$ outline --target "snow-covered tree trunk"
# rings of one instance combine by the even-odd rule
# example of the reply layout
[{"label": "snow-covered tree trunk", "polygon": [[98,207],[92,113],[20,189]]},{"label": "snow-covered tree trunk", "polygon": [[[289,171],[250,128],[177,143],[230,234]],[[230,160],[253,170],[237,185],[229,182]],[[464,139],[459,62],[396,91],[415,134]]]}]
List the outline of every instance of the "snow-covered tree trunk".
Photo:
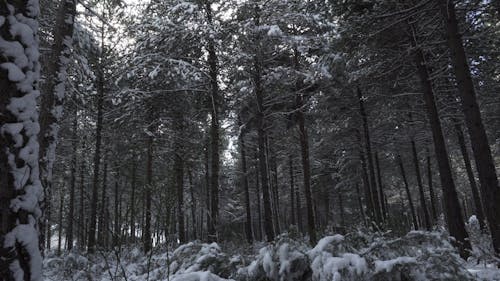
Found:
[{"label": "snow-covered tree trunk", "polygon": [[458,88],[461,98],[462,108],[469,134],[473,153],[479,178],[485,213],[489,225],[495,252],[500,258],[500,203],[500,188],[496,172],[495,163],[493,159],[486,132],[484,127],[478,102],[477,103],[476,94],[467,58],[458,26],[458,22],[456,17],[454,1],[450,1],[438,0],[447,35],[452,64],[456,78]]},{"label": "snow-covered tree trunk", "polygon": [[37,99],[39,95],[37,84],[39,77],[39,56],[37,32],[38,28],[37,18],[39,11],[38,0],[22,1],[0,1],[0,147],[0,280],[10,280],[21,281],[26,280],[37,281],[41,280],[41,264],[42,260],[38,243],[37,223],[42,214],[39,203],[43,197],[43,191],[39,175],[39,145],[37,139],[40,127],[38,122]]},{"label": "snow-covered tree trunk", "polygon": [[[53,32],[54,36],[54,41],[46,69],[45,83],[43,87],[45,94],[41,96],[40,119],[40,164],[41,178],[45,191],[51,187],[52,177],[52,170],[55,158],[55,152],[60,120],[62,113],[65,91],[66,70],[71,51],[74,19],[76,12],[76,1],[72,0],[61,0]],[[41,226],[41,246],[45,238],[45,219]]]},{"label": "snow-covered tree trunk", "polygon": [[443,207],[448,228],[451,236],[455,238],[459,246],[460,254],[463,258],[467,258],[470,254],[471,245],[470,244],[461,212],[457,192],[453,178],[445,141],[431,82],[425,61],[424,55],[421,49],[416,49],[414,58],[424,95],[423,96],[426,105],[427,115],[430,124],[439,171],[443,193]]}]

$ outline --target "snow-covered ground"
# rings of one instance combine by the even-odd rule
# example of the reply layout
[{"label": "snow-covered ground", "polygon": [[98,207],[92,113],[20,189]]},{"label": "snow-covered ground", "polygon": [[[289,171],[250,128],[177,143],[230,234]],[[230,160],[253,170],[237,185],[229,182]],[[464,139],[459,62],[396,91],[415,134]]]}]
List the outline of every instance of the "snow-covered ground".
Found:
[{"label": "snow-covered ground", "polygon": [[448,241],[448,237],[444,233],[412,231],[403,237],[392,237],[387,234],[368,234],[361,231],[344,235],[333,235],[324,237],[313,247],[308,246],[301,238],[292,238],[283,234],[276,242],[268,244],[241,245],[192,242],[170,250],[165,246],[158,247],[152,255],[144,255],[138,248],[125,248],[120,251],[103,252],[90,257],[79,255],[75,252],[58,257],[48,257],[45,261],[45,281],[74,280],[113,280],[142,281],[148,280],[191,281],[262,280],[291,281],[296,280],[338,281],[347,280],[500,280],[500,269],[496,268],[485,256],[470,258],[468,262],[463,261]]}]

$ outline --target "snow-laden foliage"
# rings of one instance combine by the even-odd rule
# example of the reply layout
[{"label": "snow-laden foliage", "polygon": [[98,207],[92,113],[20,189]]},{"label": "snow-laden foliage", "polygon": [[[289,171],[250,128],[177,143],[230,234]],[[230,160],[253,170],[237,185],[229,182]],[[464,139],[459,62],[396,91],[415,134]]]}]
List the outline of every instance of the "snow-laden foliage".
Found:
[{"label": "snow-laden foliage", "polygon": [[276,242],[261,249],[253,262],[248,266],[238,271],[239,276],[247,276],[241,280],[263,280],[267,277],[271,280],[311,280],[315,281],[334,280],[474,280],[471,274],[466,270],[465,263],[460,258],[444,234],[435,232],[411,232],[401,238],[393,238],[381,235],[367,235],[360,232],[349,234],[345,236],[340,235],[328,236],[320,240],[316,246],[310,249],[304,244],[291,240],[287,237],[283,237]]},{"label": "snow-laden foliage", "polygon": [[[358,231],[344,235],[337,234],[324,237],[312,248],[305,240],[292,238],[286,234],[280,236],[274,243],[253,245],[254,253],[245,254],[249,248],[244,246],[224,245],[191,242],[180,246],[174,250],[159,250],[151,255],[145,255],[137,248],[124,249],[120,252],[102,253],[88,258],[71,252],[64,257],[50,257],[45,260],[46,280],[104,280],[199,281],[218,281],[231,280],[254,281],[270,280],[283,281],[314,281],[407,280],[421,281],[436,280],[494,280],[500,276],[500,272],[490,265],[477,265],[463,261],[450,243],[447,233],[414,231],[403,237],[395,238],[388,234],[376,234]],[[227,249],[226,254],[220,247]]]}]

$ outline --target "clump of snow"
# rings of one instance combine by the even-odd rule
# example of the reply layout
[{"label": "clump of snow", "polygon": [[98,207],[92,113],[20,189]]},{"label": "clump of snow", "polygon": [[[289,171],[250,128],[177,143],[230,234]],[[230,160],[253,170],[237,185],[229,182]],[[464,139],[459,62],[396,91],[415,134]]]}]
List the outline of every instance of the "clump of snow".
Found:
[{"label": "clump of snow", "polygon": [[378,260],[375,261],[375,273],[377,273],[383,271],[387,272],[391,272],[393,268],[397,265],[412,264],[417,262],[415,257],[399,257],[394,259],[382,261]]}]

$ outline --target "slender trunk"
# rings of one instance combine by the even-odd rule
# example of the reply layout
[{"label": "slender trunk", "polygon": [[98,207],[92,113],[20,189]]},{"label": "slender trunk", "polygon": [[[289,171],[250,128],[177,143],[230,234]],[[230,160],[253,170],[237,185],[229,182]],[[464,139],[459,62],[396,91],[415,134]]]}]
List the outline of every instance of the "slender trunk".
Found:
[{"label": "slender trunk", "polygon": [[73,225],[75,221],[74,218],[74,207],[76,183],[76,178],[77,170],[76,172],[77,165],[77,161],[78,155],[77,157],[78,137],[77,133],[78,123],[76,107],[74,111],[74,116],[72,132],[72,150],[71,173],[70,188],[68,212],[66,236],[67,243],[69,252],[71,251],[73,246]]},{"label": "slender trunk", "polygon": [[294,173],[293,162],[293,160],[291,155],[289,155],[289,164],[290,184],[290,198],[291,218],[291,223],[292,225],[296,225],[296,212],[294,204],[295,200],[294,201],[295,193]]},{"label": "slender trunk", "polygon": [[[248,243],[252,243],[253,239],[252,224],[249,189],[248,176],[245,146],[245,138],[244,140],[245,132],[245,128],[242,128],[239,136],[240,146],[240,151],[242,170],[242,178],[244,191],[245,203],[246,217],[245,226],[245,230],[246,236]],[[240,129],[242,125],[240,120],[239,121]]]},{"label": "slender trunk", "polygon": [[423,53],[421,49],[416,49],[415,54],[415,61],[420,79],[429,120],[432,132],[441,181],[442,191],[443,189],[444,212],[450,235],[454,237],[458,244],[460,255],[464,258],[468,258],[471,247],[470,244],[461,212],[457,193],[453,179],[446,146],[444,139],[431,82],[425,61]]},{"label": "slender trunk", "polygon": [[377,176],[379,192],[379,196],[381,205],[382,217],[385,221],[387,217],[387,209],[383,187],[380,164],[379,161],[378,153],[376,150],[374,154],[375,158],[375,163]]},{"label": "slender trunk", "polygon": [[416,215],[415,208],[413,202],[406,175],[403,164],[403,162],[400,155],[398,153],[397,158],[397,160],[400,170],[404,185],[405,189],[408,199],[414,228],[416,231],[418,228],[418,223]]},{"label": "slender trunk", "polygon": [[[46,249],[50,251],[51,249],[51,243],[52,231],[51,227],[52,219],[52,208],[53,210],[51,203],[44,207],[46,207],[46,225],[47,223],[46,234],[47,237],[46,242]],[[50,187],[47,192],[46,196],[48,196],[47,200],[48,202],[52,202],[52,188]],[[40,247],[41,249],[45,249],[44,247]]]},{"label": "slender trunk", "polygon": [[369,182],[373,204],[374,215],[375,223],[379,226],[382,220],[381,209],[381,205],[379,193],[377,189],[374,166],[372,157],[371,144],[367,115],[364,105],[364,99],[360,88],[358,85],[357,89],[357,93],[359,102],[360,114],[362,118],[363,128],[365,139],[365,146],[368,169],[370,180]]},{"label": "slender trunk", "polygon": [[368,216],[370,219],[370,224],[375,220],[374,207],[374,205],[372,193],[370,186],[367,168],[364,151],[362,147],[361,142],[360,134],[357,130],[356,132],[356,136],[359,144],[359,156],[361,164],[362,180],[363,180],[364,192],[365,202],[368,214]]},{"label": "slender trunk", "polygon": [[455,127],[460,148],[466,170],[470,185],[476,214],[479,221],[481,229],[485,229],[485,218],[483,210],[483,206],[477,185],[475,179],[474,175],[470,161],[463,133],[461,126],[457,123]]},{"label": "slender trunk", "polygon": [[431,209],[433,221],[436,222],[438,216],[437,212],[436,207],[437,200],[434,191],[433,184],[433,180],[432,165],[430,159],[430,153],[428,147],[427,150],[427,166],[428,184],[430,197],[431,205]]},{"label": "slender trunk", "polygon": [[104,23],[102,23],[101,32],[101,60],[98,71],[97,112],[96,132],[95,141],[95,146],[93,174],[92,192],[90,222],[88,234],[88,242],[87,244],[89,253],[94,253],[96,244],[97,210],[98,192],[99,178],[101,154],[101,143],[103,126],[104,104],[105,93],[104,90],[104,72],[102,58],[103,60],[104,38]]},{"label": "slender trunk", "polygon": [[259,240],[262,240],[263,234],[263,229],[262,212],[261,201],[260,180],[259,166],[260,168],[259,161],[259,155],[257,150],[255,157],[256,161],[255,168],[255,177],[257,200],[258,223],[258,232]]},{"label": "slender trunk", "polygon": [[411,143],[413,159],[417,181],[418,186],[419,190],[420,206],[422,210],[423,214],[423,219],[425,226],[426,230],[430,231],[432,227],[427,207],[422,180],[421,175],[419,164],[418,154],[417,153],[415,141],[412,138]]},{"label": "slender trunk", "polygon": [[147,139],[147,153],[146,182],[144,198],[145,204],[145,208],[143,232],[143,244],[144,252],[147,253],[151,250],[151,246],[152,241],[151,232],[152,200],[152,195],[151,191],[153,182],[153,142],[154,140],[151,134]]},{"label": "slender trunk", "polygon": [[338,191],[338,202],[339,206],[340,218],[341,227],[344,228],[346,226],[345,223],[344,207],[343,202],[342,192],[339,189]]},{"label": "slender trunk", "polygon": [[[304,194],[306,201],[306,205],[308,224],[308,231],[310,243],[314,245],[317,241],[315,219],[311,187],[311,176],[309,144],[309,139],[307,129],[305,123],[305,114],[303,110],[305,103],[303,94],[299,92],[300,87],[300,79],[297,79],[296,92],[296,106],[297,110],[296,115],[298,125],[300,146],[301,146],[301,153],[303,173],[304,190]],[[296,71],[298,71],[300,67],[299,60],[300,55],[297,49],[294,49],[294,62]]]},{"label": "slender trunk", "polygon": [[[219,150],[220,146],[219,133],[219,115],[220,97],[218,81],[219,70],[218,69],[218,58],[216,52],[214,39],[208,37],[208,61],[210,81],[211,117],[210,137],[211,141],[211,174],[210,178],[211,194],[211,218],[209,228],[209,240],[213,241],[217,241],[217,230],[219,211],[219,179],[220,159]],[[210,1],[205,1],[205,9],[207,21],[210,28],[213,28],[212,10],[211,8]]]},{"label": "slender trunk", "polygon": [[207,232],[211,224],[211,212],[210,214],[211,206],[210,190],[209,159],[209,139],[207,136],[204,150],[204,154],[205,176],[205,198],[206,206],[205,210],[206,214],[206,218],[207,226],[206,224]]},{"label": "slender trunk", "polygon": [[295,197],[296,201],[297,219],[298,227],[300,232],[303,233],[304,233],[304,229],[302,217],[301,212],[302,207],[301,206],[301,201],[299,188],[296,188],[295,194],[296,193]]},{"label": "slender trunk", "polygon": [[[307,214],[308,222],[308,231],[310,243],[313,245],[315,244],[317,240],[316,236],[315,221],[313,209],[313,203],[311,189],[311,177],[310,170],[309,149],[308,136],[307,131],[305,127],[305,119],[304,114],[300,109],[297,114],[299,129],[299,136],[301,147],[302,163],[303,171],[304,189],[304,193],[306,201]],[[298,108],[301,108],[303,105],[303,97],[299,97]]]},{"label": "slender trunk", "polygon": [[485,214],[488,222],[495,252],[497,256],[500,256],[500,203],[500,188],[490,147],[482,120],[470,71],[455,13],[455,5],[453,1],[438,0],[447,33],[451,59],[461,97],[462,107],[470,138],[471,145],[478,173]]},{"label": "slender trunk", "polygon": [[107,158],[105,155],[103,161],[104,162],[103,173],[103,179],[101,189],[101,199],[99,217],[97,233],[97,245],[102,248],[105,246],[104,241],[105,231],[106,233],[104,222],[105,224],[105,218],[106,204],[105,199],[106,201],[107,185]]},{"label": "slender trunk", "polygon": [[266,159],[268,159],[268,168],[269,180],[271,189],[272,201],[272,208],[274,216],[274,223],[275,231],[277,234],[281,233],[280,227],[279,206],[278,182],[277,173],[276,162],[276,158],[274,153],[271,148],[270,141],[269,143],[269,138],[266,138],[266,144],[267,150]]},{"label": "slender trunk", "polygon": [[[42,184],[45,188],[45,196],[47,196],[47,189],[51,187],[52,183],[52,171],[55,159],[55,155],[60,121],[62,114],[65,92],[65,88],[67,63],[71,55],[71,47],[73,40],[74,18],[76,14],[76,0],[60,0],[59,9],[56,16],[53,32],[53,43],[45,71],[44,72],[46,78],[43,86],[40,105],[40,144],[39,148],[40,160],[40,172]],[[41,228],[40,246],[43,248],[43,243],[45,238],[43,234],[45,226],[42,221]],[[45,200],[42,204],[42,210],[45,208],[45,204],[49,205],[51,203]]]},{"label": "slender trunk", "polygon": [[[78,244],[79,250],[83,250],[85,247],[85,232],[86,234],[85,227],[86,223],[85,222],[85,184],[84,179],[85,179],[84,175],[85,167],[85,161],[84,157],[81,157],[80,171],[79,202],[79,216],[78,223],[79,231]],[[82,142],[82,154],[85,150],[85,144],[86,143]]]},{"label": "slender trunk", "polygon": [[119,220],[120,215],[119,200],[119,175],[117,171],[116,180],[115,178],[114,199],[114,212],[113,243],[113,247],[118,247],[119,245],[121,230],[121,228]]},{"label": "slender trunk", "polygon": [[180,243],[183,244],[186,242],[184,214],[184,161],[182,157],[182,153],[180,150],[176,150],[174,158],[174,164],[176,184],[177,208],[178,237]]},{"label": "slender trunk", "polygon": [[63,229],[63,217],[64,197],[64,186],[62,186],[62,188],[60,192],[59,213],[58,222],[58,240],[57,253],[59,257],[61,254],[62,245],[62,241],[63,233],[62,235]]},{"label": "slender trunk", "polygon": [[135,244],[136,232],[135,209],[135,203],[136,183],[137,171],[136,173],[137,166],[135,154],[134,154],[132,162],[132,177],[131,188],[130,209],[130,228],[131,242]]},{"label": "slender trunk", "polygon": [[[253,80],[254,84],[255,94],[258,112],[256,117],[257,125],[258,151],[260,175],[262,187],[264,214],[264,229],[267,241],[271,241],[274,240],[275,234],[273,226],[272,211],[267,165],[265,140],[266,138],[266,132],[265,130],[267,123],[265,119],[264,94],[262,86],[262,67],[260,54],[255,54],[253,62],[254,66]],[[255,25],[260,26],[259,17],[259,9],[256,5],[255,10]],[[255,40],[260,43],[260,40]]]},{"label": "slender trunk", "polygon": [[366,227],[367,223],[365,212],[363,207],[361,193],[359,188],[359,184],[357,182],[355,186],[356,188],[357,198],[358,202],[358,206],[360,213],[362,217],[363,222]]},{"label": "slender trunk", "polygon": [[191,205],[192,228],[193,239],[197,240],[197,229],[196,210],[196,201],[194,193],[194,186],[193,182],[192,171],[190,167],[188,170],[189,189],[190,193]]}]

